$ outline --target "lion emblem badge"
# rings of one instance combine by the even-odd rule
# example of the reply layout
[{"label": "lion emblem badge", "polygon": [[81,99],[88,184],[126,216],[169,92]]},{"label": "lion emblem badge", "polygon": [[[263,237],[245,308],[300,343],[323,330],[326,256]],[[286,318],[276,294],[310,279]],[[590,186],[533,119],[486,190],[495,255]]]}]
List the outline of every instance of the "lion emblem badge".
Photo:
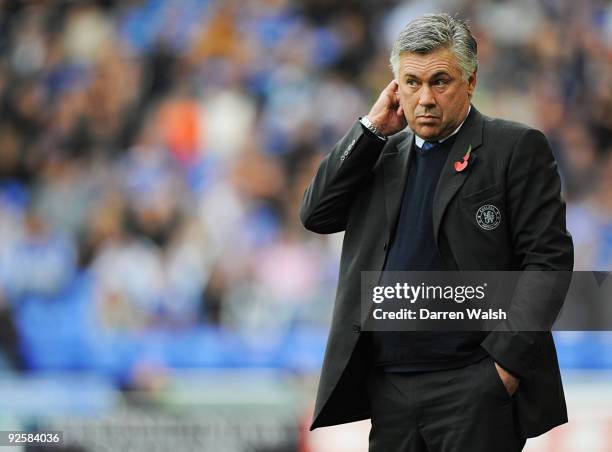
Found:
[{"label": "lion emblem badge", "polygon": [[477,223],[482,229],[487,230],[491,230],[496,229],[499,225],[501,221],[501,213],[499,209],[494,205],[490,204],[486,204],[479,208],[476,214],[476,219]]}]

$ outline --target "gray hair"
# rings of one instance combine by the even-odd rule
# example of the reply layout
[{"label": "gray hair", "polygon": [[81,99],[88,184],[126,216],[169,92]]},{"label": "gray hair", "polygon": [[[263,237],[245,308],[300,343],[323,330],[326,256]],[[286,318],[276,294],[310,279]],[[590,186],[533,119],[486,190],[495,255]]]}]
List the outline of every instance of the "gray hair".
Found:
[{"label": "gray hair", "polygon": [[463,77],[466,81],[477,69],[477,44],[466,22],[446,14],[426,14],[409,22],[400,33],[393,46],[390,58],[391,67],[397,79],[399,73],[400,53],[412,53],[427,54],[441,48],[450,48],[455,55],[462,72]]}]

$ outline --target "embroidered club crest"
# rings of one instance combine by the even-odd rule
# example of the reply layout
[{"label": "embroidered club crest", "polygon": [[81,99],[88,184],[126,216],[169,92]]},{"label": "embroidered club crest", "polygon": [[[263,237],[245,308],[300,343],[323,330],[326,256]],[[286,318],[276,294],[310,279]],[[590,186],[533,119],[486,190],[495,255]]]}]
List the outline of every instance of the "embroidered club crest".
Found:
[{"label": "embroidered club crest", "polygon": [[501,221],[501,213],[499,209],[494,205],[490,204],[486,204],[479,208],[476,214],[476,219],[477,223],[482,229],[487,230],[492,230],[498,227]]}]

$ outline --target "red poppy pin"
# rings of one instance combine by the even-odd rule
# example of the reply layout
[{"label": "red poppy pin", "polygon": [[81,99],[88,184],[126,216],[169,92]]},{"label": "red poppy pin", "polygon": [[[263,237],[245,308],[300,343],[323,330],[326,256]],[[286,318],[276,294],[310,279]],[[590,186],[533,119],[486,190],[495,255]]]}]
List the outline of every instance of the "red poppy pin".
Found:
[{"label": "red poppy pin", "polygon": [[466,167],[467,169],[469,159],[471,154],[471,149],[472,151],[471,145],[470,145],[467,150],[465,155],[463,157],[462,161],[456,161],[454,164],[454,169],[458,172],[462,172]]}]

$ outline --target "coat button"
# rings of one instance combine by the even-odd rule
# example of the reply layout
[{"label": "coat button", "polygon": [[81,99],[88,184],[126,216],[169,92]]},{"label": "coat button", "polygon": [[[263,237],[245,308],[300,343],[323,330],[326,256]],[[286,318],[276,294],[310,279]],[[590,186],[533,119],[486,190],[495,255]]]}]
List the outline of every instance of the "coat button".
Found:
[{"label": "coat button", "polygon": [[361,331],[361,326],[356,324],[355,323],[352,327],[354,333],[360,333]]}]

